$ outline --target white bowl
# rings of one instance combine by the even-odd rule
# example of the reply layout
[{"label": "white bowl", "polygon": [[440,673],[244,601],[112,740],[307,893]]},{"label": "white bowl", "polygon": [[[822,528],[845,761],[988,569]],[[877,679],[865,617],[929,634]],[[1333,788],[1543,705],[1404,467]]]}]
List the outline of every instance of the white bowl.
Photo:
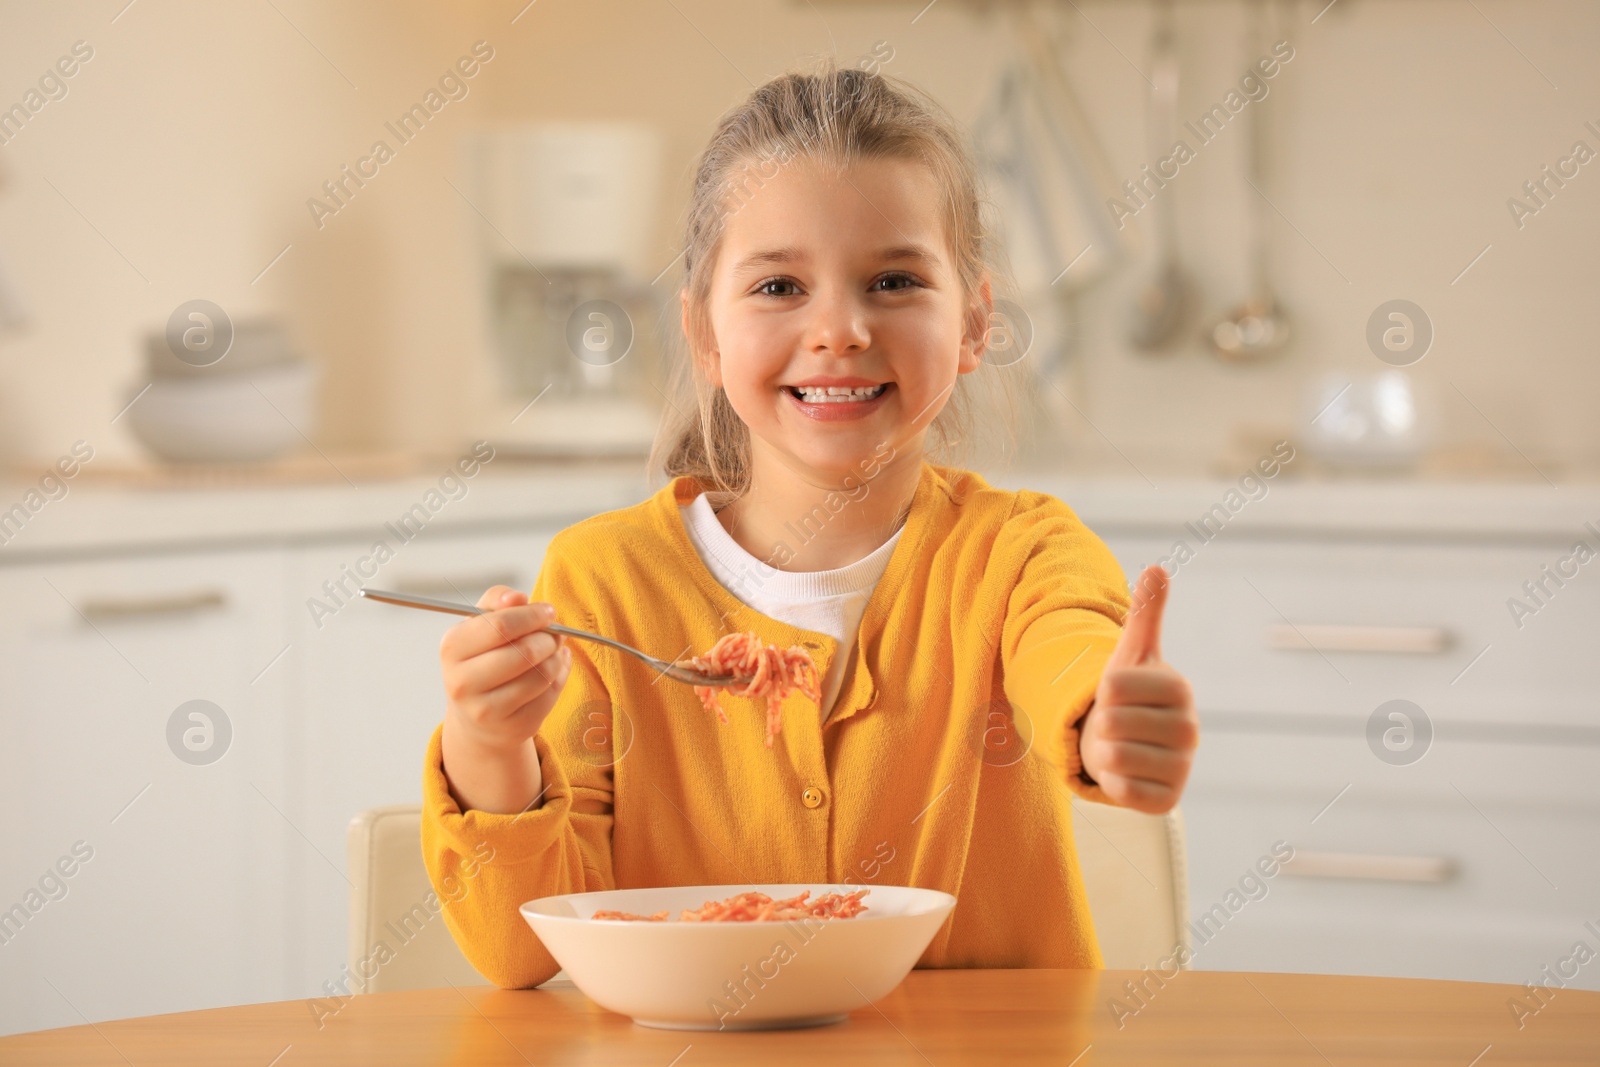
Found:
[{"label": "white bowl", "polygon": [[[886,995],[909,973],[955,904],[954,896],[934,889],[873,885],[862,901],[868,908],[854,918],[794,922],[677,922],[678,911],[754,890],[782,899],[810,889],[813,899],[827,892],[850,892],[862,886],[812,884],[744,885],[649,888],[552,896],[527,902],[519,909],[538,937],[580,990],[605,1009],[626,1015],[643,1026],[679,1030],[764,1029],[821,1025],[834,1022]],[[618,910],[642,915],[668,910],[672,921],[658,922],[591,919],[596,910]]]},{"label": "white bowl", "polygon": [[149,376],[191,378],[244,374],[298,361],[300,357],[284,325],[275,318],[240,319],[232,323],[233,336],[226,353],[216,362],[197,367],[179,359],[169,347],[165,330],[149,332],[145,339],[146,368]]},{"label": "white bowl", "polygon": [[127,420],[138,439],[159,458],[175,462],[252,462],[273,459],[297,447],[312,430],[316,374],[311,364],[298,362],[263,368],[247,374],[219,374],[203,377],[157,377],[127,411]]}]

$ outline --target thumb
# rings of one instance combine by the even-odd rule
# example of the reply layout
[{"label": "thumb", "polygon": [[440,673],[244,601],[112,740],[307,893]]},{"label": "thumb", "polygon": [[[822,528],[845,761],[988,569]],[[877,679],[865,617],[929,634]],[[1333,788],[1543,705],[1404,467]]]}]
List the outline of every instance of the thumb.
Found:
[{"label": "thumb", "polygon": [[1166,571],[1160,565],[1150,565],[1143,571],[1132,592],[1132,604],[1119,640],[1107,666],[1130,666],[1161,659],[1160,632],[1170,581]]}]

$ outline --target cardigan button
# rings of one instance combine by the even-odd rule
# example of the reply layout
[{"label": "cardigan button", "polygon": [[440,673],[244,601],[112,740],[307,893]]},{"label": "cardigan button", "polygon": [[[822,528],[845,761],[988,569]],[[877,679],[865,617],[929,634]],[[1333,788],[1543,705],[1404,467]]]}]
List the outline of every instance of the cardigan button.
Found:
[{"label": "cardigan button", "polygon": [[818,807],[823,803],[824,797],[823,792],[815,787],[807,787],[801,794],[802,803],[809,809],[814,809]]}]

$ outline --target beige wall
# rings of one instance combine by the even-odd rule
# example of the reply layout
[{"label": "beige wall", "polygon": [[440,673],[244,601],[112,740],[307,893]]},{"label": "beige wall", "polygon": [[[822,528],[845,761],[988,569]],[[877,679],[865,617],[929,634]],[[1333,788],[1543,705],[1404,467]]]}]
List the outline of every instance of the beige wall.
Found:
[{"label": "beige wall", "polygon": [[[436,4],[278,4],[293,25],[265,4],[139,2],[111,23],[121,4],[5,4],[0,39],[1,98],[9,102],[78,38],[96,51],[70,83],[70,95],[46,106],[0,154],[9,180],[0,196],[0,244],[31,304],[35,320],[27,333],[0,335],[0,419],[10,453],[47,457],[82,436],[113,457],[139,454],[124,422],[108,424],[143,379],[139,339],[186,299],[208,297],[235,316],[281,312],[325,370],[325,413],[318,442],[335,447],[378,445],[452,446],[462,434],[474,388],[481,384],[483,345],[459,201],[441,176],[454,174],[454,136],[482,103],[486,85],[516,60],[508,50],[482,69],[465,100],[451,103],[335,216],[316,226],[304,202],[385,134],[383,123],[412,104],[480,35],[473,19]],[[287,244],[291,249],[258,281],[252,281]],[[88,223],[46,183],[54,183]]]},{"label": "beige wall", "polygon": [[[467,208],[444,179],[463,184],[454,138],[474,120],[496,118],[644,118],[667,133],[659,262],[670,262],[692,158],[720,113],[801,55],[832,50],[849,62],[883,39],[895,49],[886,69],[933,90],[964,121],[972,118],[1006,48],[992,21],[944,0],[912,22],[920,5],[538,1],[516,21],[522,0],[468,4],[276,2],[268,4],[139,2],[111,24],[120,2],[0,5],[0,102],[8,104],[78,38],[92,43],[96,56],[0,155],[0,246],[36,312],[30,331],[0,335],[0,444],[11,457],[50,457],[81,436],[124,458],[138,454],[123,425],[107,425],[140,375],[137,337],[185,300],[204,295],[236,313],[284,313],[326,369],[324,446],[448,448],[486,428],[491,381]],[[1274,238],[1279,290],[1299,333],[1287,358],[1253,370],[1219,366],[1196,344],[1160,360],[1132,354],[1121,339],[1124,313],[1146,264],[1141,257],[1085,295],[1074,395],[1092,422],[1142,467],[1197,469],[1228,445],[1237,426],[1294,431],[1306,381],[1319,370],[1377,368],[1362,339],[1368,313],[1387,298],[1409,297],[1432,314],[1438,337],[1415,377],[1438,396],[1444,441],[1504,447],[1502,433],[1560,479],[1600,454],[1594,409],[1600,378],[1592,335],[1600,166],[1589,166],[1519,232],[1505,200],[1581,137],[1600,149],[1582,122],[1600,118],[1600,10],[1581,1],[1341,0],[1311,26],[1321,2],[1285,5],[1297,58],[1272,82],[1281,159],[1270,190],[1283,215]],[[1118,175],[1131,176],[1148,157],[1143,130],[1148,6],[1085,0],[1063,17],[1073,80]],[[1242,124],[1208,146],[1171,187],[1184,258],[1201,283],[1208,315],[1225,310],[1245,289]],[[497,50],[471,87],[319,232],[303,204],[480,37]],[[1240,5],[1222,0],[1179,2],[1185,116],[1218,99],[1247,61]],[[1088,452],[1101,437],[1078,424],[1065,436]],[[1147,215],[1128,224],[1130,240],[1149,242]],[[292,248],[258,283],[250,282],[286,243]],[[1454,286],[1450,281],[1488,244],[1494,247]]]}]

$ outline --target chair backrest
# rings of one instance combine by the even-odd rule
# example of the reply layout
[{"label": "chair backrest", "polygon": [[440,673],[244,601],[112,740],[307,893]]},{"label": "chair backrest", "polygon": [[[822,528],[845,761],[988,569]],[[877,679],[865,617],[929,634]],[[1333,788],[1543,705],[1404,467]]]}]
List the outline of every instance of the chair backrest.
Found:
[{"label": "chair backrest", "polygon": [[[460,953],[437,908],[420,851],[420,807],[390,806],[363,811],[349,824],[348,851],[351,883],[349,937],[350,973],[365,980],[361,992],[380,992],[486,983]],[[1076,847],[1105,964],[1110,968],[1140,969],[1171,957],[1177,945],[1188,945],[1187,896],[1183,825],[1177,810],[1163,817],[1073,800]]]},{"label": "chair backrest", "polygon": [[1075,845],[1105,966],[1112,969],[1141,969],[1150,965],[1165,970],[1177,965],[1177,948],[1190,946],[1185,836],[1179,809],[1158,816],[1073,798]]},{"label": "chair backrest", "polygon": [[382,992],[486,983],[460,952],[442,917],[422,860],[419,805],[379,807],[359,813],[351,822],[348,834],[348,866],[351,883],[348,943],[351,975],[365,984],[351,987],[362,992]]}]

